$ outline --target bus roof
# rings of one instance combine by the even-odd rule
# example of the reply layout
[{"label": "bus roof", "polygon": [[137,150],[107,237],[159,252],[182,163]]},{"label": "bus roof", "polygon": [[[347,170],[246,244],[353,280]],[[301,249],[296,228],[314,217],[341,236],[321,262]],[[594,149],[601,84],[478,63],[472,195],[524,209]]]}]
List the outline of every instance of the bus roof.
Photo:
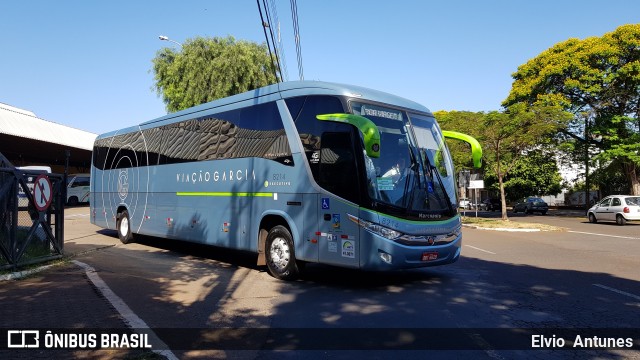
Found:
[{"label": "bus roof", "polygon": [[[183,120],[185,116],[194,115],[200,112],[209,111],[216,108],[225,107],[224,111],[233,109],[233,105],[252,99],[265,98],[276,99],[307,95],[339,95],[354,97],[390,104],[424,113],[431,113],[429,109],[422,105],[413,101],[394,95],[380,91],[358,86],[318,81],[291,81],[270,85],[228,97],[219,99],[166,115],[140,124],[140,126],[144,126],[173,119],[177,121]],[[138,130],[138,125],[129,128],[102,134],[99,138]],[[262,102],[256,100],[256,104]]]}]

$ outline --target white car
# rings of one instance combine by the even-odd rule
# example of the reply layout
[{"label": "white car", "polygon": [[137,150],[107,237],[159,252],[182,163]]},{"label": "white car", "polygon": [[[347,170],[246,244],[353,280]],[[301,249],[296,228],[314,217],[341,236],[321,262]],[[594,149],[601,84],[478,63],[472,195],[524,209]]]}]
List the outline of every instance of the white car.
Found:
[{"label": "white car", "polygon": [[83,203],[89,202],[90,188],[90,174],[70,174],[67,179],[67,205],[74,206]]},{"label": "white car", "polygon": [[471,203],[469,199],[465,198],[461,198],[459,202],[459,208],[467,209],[471,209]]},{"label": "white car", "polygon": [[640,221],[640,196],[620,195],[614,195],[606,197],[589,209],[587,213],[587,217],[591,223],[595,223],[598,221],[615,221],[619,225],[625,225],[627,221]]}]

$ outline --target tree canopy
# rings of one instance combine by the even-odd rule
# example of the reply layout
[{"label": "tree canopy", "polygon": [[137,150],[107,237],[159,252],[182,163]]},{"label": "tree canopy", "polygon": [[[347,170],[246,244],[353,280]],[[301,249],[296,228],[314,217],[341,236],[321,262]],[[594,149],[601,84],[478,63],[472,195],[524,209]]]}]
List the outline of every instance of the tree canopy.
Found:
[{"label": "tree canopy", "polygon": [[[568,118],[567,113],[557,106],[536,106],[526,109],[522,106],[513,106],[509,112],[503,112],[493,111],[488,113],[456,112],[436,112],[435,115],[443,129],[463,132],[473,136],[483,145],[483,162],[485,166],[485,172],[494,173],[497,180],[502,202],[502,218],[507,219],[506,208],[505,179],[518,163],[523,164],[523,158],[527,157],[533,149],[541,151],[545,144],[550,142],[554,134],[566,125]],[[541,187],[531,187],[531,193],[540,192]],[[448,142],[448,145],[454,149],[456,145]],[[460,155],[454,155],[457,160]]]},{"label": "tree canopy", "polygon": [[613,32],[605,34],[601,37],[591,37],[583,40],[571,39],[557,44],[519,67],[513,75],[514,81],[509,95],[502,105],[508,108],[521,103],[530,106],[548,105],[559,106],[573,114],[573,118],[569,126],[563,132],[565,139],[565,148],[579,154],[588,154],[579,148],[595,147],[599,150],[596,159],[609,161],[620,165],[629,185],[632,194],[640,196],[640,24],[621,26]]},{"label": "tree canopy", "polygon": [[[554,195],[561,192],[563,179],[559,172],[558,166],[555,157],[550,155],[548,152],[540,150],[528,151],[526,156],[521,157],[515,162],[514,166],[503,180],[506,200],[515,201],[531,195],[543,196],[544,195]],[[499,189],[499,184],[496,176],[490,168],[485,175],[485,186],[493,188]]]},{"label": "tree canopy", "polygon": [[269,55],[266,45],[241,40],[237,41],[231,36],[223,38],[218,37],[210,38],[198,37],[186,40],[178,51],[171,48],[164,48],[158,51],[152,62],[155,82],[155,89],[166,105],[167,111],[173,112],[214,100],[258,88],[278,81],[274,71],[274,65]]}]

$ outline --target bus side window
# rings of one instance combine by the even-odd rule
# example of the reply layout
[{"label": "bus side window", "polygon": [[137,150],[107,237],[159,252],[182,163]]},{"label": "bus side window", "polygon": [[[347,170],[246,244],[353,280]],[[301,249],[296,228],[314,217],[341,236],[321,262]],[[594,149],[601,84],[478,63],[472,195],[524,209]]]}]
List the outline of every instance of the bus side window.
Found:
[{"label": "bus side window", "polygon": [[[316,120],[316,115],[330,113],[342,113],[345,111],[341,102],[338,98],[329,96],[304,96],[285,99],[289,111],[295,122],[306,156],[315,179],[318,180],[318,172],[320,152],[320,142],[322,134],[327,131],[349,131],[347,126],[343,124],[330,124]],[[334,125],[342,125],[337,127]]]},{"label": "bus side window", "polygon": [[358,181],[354,181],[354,174],[357,174],[355,157],[354,153],[352,136],[351,132],[324,132],[321,138],[321,145],[319,175],[317,179],[318,184],[327,190],[345,199],[358,203],[359,197]]}]

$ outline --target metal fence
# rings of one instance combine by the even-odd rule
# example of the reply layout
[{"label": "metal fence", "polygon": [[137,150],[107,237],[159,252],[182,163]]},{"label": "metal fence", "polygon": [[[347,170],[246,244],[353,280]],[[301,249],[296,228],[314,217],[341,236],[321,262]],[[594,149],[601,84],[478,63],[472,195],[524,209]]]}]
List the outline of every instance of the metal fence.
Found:
[{"label": "metal fence", "polygon": [[16,169],[0,153],[0,270],[15,269],[20,267],[62,257],[64,240],[64,198],[65,182],[64,175],[20,170]]}]

